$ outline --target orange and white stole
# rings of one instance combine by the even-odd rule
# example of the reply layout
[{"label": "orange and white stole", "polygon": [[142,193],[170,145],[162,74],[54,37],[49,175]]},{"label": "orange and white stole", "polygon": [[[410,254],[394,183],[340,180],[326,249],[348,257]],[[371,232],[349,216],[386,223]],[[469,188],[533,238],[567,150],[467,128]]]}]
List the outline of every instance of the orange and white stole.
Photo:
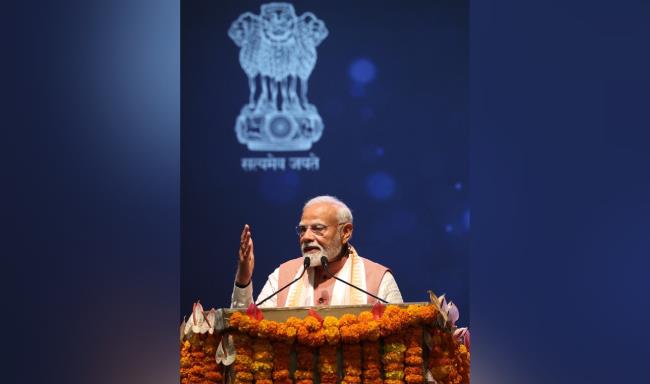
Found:
[{"label": "orange and white stole", "polygon": [[[314,278],[315,280],[314,268],[309,268],[301,280],[292,285],[289,289],[286,302],[286,307],[299,306],[314,306]],[[355,249],[350,244],[349,256],[343,267],[336,275],[340,279],[347,281],[367,291],[366,282],[366,275],[363,261],[358,255]],[[330,305],[348,305],[367,304],[367,295],[337,280],[334,285],[331,297]],[[300,275],[301,271],[299,269],[293,279]]]}]

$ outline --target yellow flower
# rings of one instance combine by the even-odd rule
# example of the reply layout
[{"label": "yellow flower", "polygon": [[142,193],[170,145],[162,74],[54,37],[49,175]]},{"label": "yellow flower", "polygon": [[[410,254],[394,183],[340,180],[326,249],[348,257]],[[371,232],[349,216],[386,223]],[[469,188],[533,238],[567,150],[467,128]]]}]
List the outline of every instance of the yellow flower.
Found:
[{"label": "yellow flower", "polygon": [[404,376],[404,375],[403,371],[394,371],[390,372],[386,372],[384,376],[388,379],[397,380],[401,380]]},{"label": "yellow flower", "polygon": [[321,324],[319,320],[312,316],[308,316],[303,320],[303,324],[305,328],[309,331],[315,331],[321,328]]},{"label": "yellow flower", "polygon": [[334,327],[338,327],[339,325],[339,321],[336,317],[332,316],[327,316],[324,318],[323,327],[327,328]]},{"label": "yellow flower", "polygon": [[402,353],[406,350],[406,346],[402,343],[389,343],[391,344],[386,344],[383,349],[387,352],[393,352]]}]

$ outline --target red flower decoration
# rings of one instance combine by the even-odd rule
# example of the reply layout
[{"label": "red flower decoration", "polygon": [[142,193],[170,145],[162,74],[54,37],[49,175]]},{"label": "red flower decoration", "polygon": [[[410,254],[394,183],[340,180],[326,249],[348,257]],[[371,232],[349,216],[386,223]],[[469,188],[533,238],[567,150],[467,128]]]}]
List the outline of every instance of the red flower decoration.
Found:
[{"label": "red flower decoration", "polygon": [[319,313],[312,308],[310,308],[308,312],[308,315],[313,317],[320,321],[322,325],[324,319]]},{"label": "red flower decoration", "polygon": [[377,301],[373,306],[371,311],[373,315],[373,319],[376,320],[380,320],[383,314],[386,307],[384,304],[379,301]]},{"label": "red flower decoration", "polygon": [[262,311],[254,304],[256,303],[251,303],[247,309],[246,314],[253,319],[260,321],[264,318]]}]

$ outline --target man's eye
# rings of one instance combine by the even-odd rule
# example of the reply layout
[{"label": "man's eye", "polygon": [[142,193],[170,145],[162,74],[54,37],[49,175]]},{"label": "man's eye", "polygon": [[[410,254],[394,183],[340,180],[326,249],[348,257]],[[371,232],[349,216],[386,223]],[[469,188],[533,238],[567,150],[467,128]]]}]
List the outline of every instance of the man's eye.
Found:
[{"label": "man's eye", "polygon": [[315,225],[311,227],[313,229],[311,230],[317,231],[321,231],[325,229],[325,226],[321,225]]}]

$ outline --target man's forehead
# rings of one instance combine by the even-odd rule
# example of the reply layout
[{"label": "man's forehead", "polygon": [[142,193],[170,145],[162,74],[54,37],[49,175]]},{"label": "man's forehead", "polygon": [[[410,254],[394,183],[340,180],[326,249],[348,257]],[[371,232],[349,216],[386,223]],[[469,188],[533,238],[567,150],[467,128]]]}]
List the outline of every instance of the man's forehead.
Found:
[{"label": "man's forehead", "polygon": [[336,221],[336,208],[333,204],[322,203],[311,205],[305,208],[302,213],[301,222],[306,222],[315,223],[320,222],[324,223],[334,221]]}]

